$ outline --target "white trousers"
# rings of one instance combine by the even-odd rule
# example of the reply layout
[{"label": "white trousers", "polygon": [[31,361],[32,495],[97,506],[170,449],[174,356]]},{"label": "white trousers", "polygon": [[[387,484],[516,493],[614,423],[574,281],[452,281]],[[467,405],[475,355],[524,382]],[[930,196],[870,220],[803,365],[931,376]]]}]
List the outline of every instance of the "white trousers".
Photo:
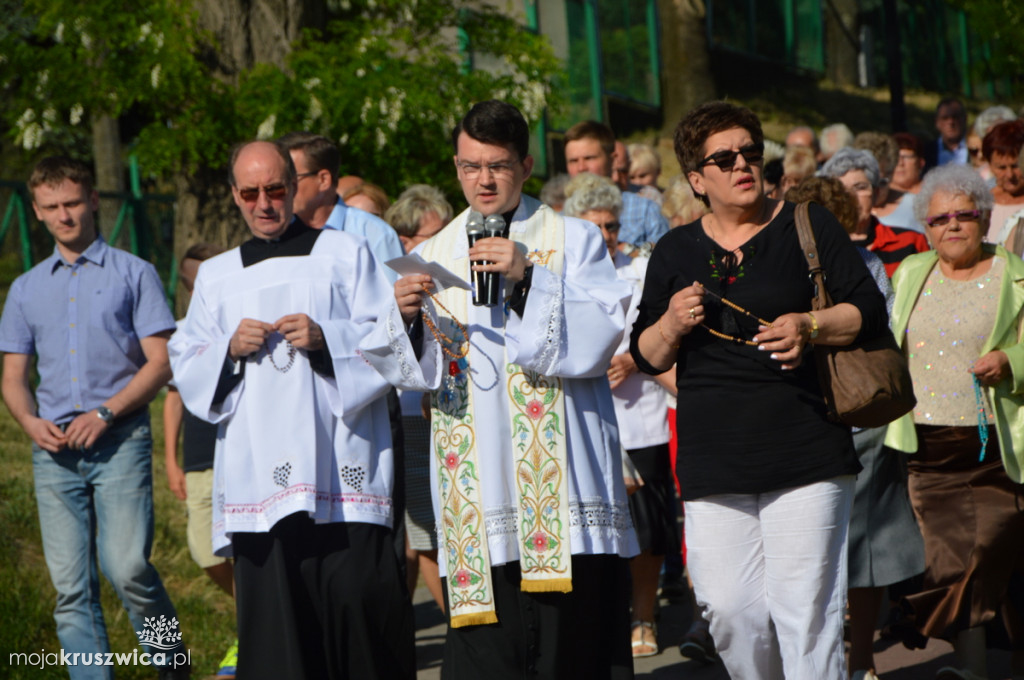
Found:
[{"label": "white trousers", "polygon": [[843,640],[843,624],[847,582],[847,533],[854,485],[854,476],[844,476],[813,484],[762,494],[730,494],[711,496],[685,503],[685,524],[688,566],[694,584],[697,600],[709,625],[717,648],[732,680],[841,680],[847,678]]}]

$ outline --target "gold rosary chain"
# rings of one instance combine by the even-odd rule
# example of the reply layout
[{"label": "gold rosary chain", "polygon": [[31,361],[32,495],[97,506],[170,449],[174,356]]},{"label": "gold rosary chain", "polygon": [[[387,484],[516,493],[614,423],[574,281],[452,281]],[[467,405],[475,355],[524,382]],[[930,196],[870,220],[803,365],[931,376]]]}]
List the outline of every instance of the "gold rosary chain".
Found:
[{"label": "gold rosary chain", "polygon": [[[739,305],[710,290],[701,283],[697,282],[704,291],[717,299],[727,306],[745,315],[758,321],[762,326],[773,327],[772,323],[761,318],[753,314]],[[711,328],[707,324],[703,323],[700,325],[714,336],[723,339],[739,344],[741,343],[750,346],[755,347],[760,344],[752,340],[745,340]]]},{"label": "gold rosary chain", "polygon": [[[456,343],[454,339],[450,338],[438,329],[431,319],[426,310],[421,308],[421,316],[425,324],[446,355],[453,359],[461,359],[466,357],[469,353],[468,330],[441,301],[424,286],[423,290],[442,310],[448,314],[452,321],[465,339],[465,343]],[[460,348],[458,353],[448,350],[448,344],[454,345],[458,344]]]},{"label": "gold rosary chain", "polygon": [[737,304],[714,292],[698,282],[698,283],[705,292],[713,296],[724,304],[745,315],[756,320],[762,325],[769,327],[773,327],[772,323],[757,316]]}]

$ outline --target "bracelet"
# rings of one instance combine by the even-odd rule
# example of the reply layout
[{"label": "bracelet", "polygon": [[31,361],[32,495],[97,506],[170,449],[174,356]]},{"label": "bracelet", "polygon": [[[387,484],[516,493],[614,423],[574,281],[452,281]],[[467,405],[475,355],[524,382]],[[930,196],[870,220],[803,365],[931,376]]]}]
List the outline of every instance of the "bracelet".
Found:
[{"label": "bracelet", "polygon": [[656,324],[659,334],[664,342],[669,345],[673,349],[678,349],[680,345],[678,344],[672,344],[670,340],[664,335],[661,325],[661,321],[660,317]]},{"label": "bracelet", "polygon": [[817,338],[819,334],[820,329],[817,321],[814,315],[810,312],[804,313],[810,318],[811,322],[811,329],[809,335],[809,340],[813,340]]}]

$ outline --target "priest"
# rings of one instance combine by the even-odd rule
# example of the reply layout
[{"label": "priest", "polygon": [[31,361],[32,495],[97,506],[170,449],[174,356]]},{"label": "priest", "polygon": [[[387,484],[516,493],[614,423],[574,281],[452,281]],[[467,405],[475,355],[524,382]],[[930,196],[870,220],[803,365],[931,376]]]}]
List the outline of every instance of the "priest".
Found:
[{"label": "priest", "polygon": [[[412,274],[397,280],[391,304],[362,345],[366,358],[391,382],[404,389],[430,391],[433,497],[449,618],[442,674],[444,679],[519,678],[525,673],[544,678],[631,678],[628,558],[638,552],[625,492],[613,402],[605,372],[623,331],[630,288],[617,278],[599,229],[590,224],[560,215],[521,192],[534,164],[528,153],[529,127],[519,111],[505,102],[489,101],[475,105],[453,132],[456,171],[470,208],[415,251],[467,280],[489,272],[499,290],[497,305],[474,305],[471,292],[455,287],[437,290],[428,275]],[[469,244],[466,224],[487,216],[492,234]]]},{"label": "priest", "polygon": [[201,264],[188,314],[168,346],[176,383],[188,410],[219,427],[214,466],[213,539],[215,553],[235,558],[240,678],[414,678],[413,620],[391,541],[393,459],[387,410],[381,398],[389,386],[360,356],[357,343],[374,325],[380,300],[390,296],[390,285],[363,239],[343,232],[314,230],[292,214],[297,172],[287,151],[272,142],[249,142],[234,149],[230,176],[233,198],[253,236],[248,242]]}]

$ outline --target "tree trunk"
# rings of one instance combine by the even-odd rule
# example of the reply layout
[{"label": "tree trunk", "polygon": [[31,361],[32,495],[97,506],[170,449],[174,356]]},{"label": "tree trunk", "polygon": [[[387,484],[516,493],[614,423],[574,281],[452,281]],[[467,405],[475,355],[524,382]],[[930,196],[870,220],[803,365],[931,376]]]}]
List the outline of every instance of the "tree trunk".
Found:
[{"label": "tree trunk", "polygon": [[[125,188],[118,123],[116,119],[108,115],[95,116],[92,122],[92,149],[95,167],[96,190],[106,192],[123,192]],[[99,225],[101,233],[108,238],[113,231],[123,200],[106,198],[101,200],[99,212]]]},{"label": "tree trunk", "polygon": [[658,0],[658,6],[662,27],[662,45],[663,75],[662,90],[663,113],[666,126],[673,128],[680,119],[695,106],[715,98],[715,86],[711,72],[705,24],[706,10],[704,0]]},{"label": "tree trunk", "polygon": [[851,86],[858,85],[858,57],[859,49],[858,0],[828,0],[823,8],[825,28],[826,66],[827,77],[836,84]]},{"label": "tree trunk", "polygon": [[[197,0],[195,4],[199,19],[199,29],[214,35],[214,42],[205,53],[212,62],[214,73],[228,84],[235,84],[240,74],[258,63],[270,63],[283,67],[292,43],[300,37],[303,29],[311,27],[323,28],[327,15],[325,0]],[[177,262],[193,243],[210,242],[226,247],[237,246],[249,236],[248,230],[231,198],[226,175],[228,158],[221,168],[202,168],[191,174],[179,174],[174,180],[177,201],[174,231],[174,255]],[[186,297],[179,286],[176,306],[178,314],[183,314],[182,300]]]},{"label": "tree trunk", "polygon": [[[202,242],[213,243],[229,248],[240,244],[250,236],[247,227],[232,199],[227,179],[223,170],[202,169],[191,175],[178,174],[175,178],[175,189],[177,200],[175,215],[174,250],[175,261],[179,262],[186,251],[194,244]],[[179,319],[183,316],[187,306],[187,298],[179,284],[176,294],[176,312]]]},{"label": "tree trunk", "polygon": [[210,55],[216,61],[215,72],[226,81],[234,82],[240,73],[258,63],[270,63],[282,68],[292,43],[300,38],[303,28],[324,28],[327,17],[327,10],[325,0],[196,0],[200,28],[213,34],[216,44]]}]

